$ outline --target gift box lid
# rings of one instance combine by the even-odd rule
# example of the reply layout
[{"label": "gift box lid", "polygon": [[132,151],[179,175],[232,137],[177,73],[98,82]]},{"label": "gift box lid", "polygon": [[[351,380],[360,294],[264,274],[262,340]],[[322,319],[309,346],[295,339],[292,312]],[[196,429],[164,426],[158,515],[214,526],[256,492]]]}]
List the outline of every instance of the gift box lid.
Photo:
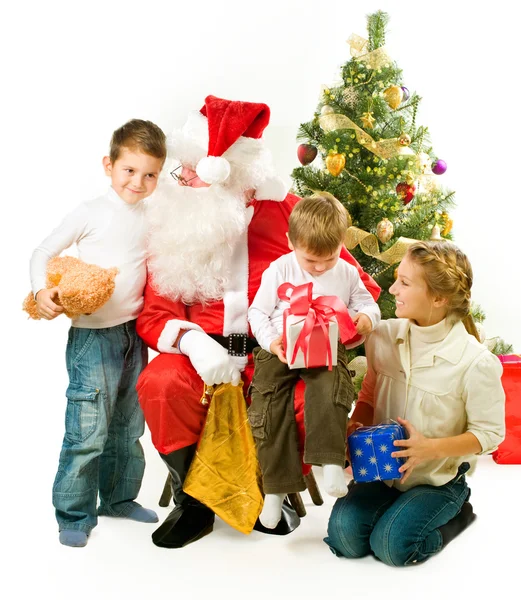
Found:
[{"label": "gift box lid", "polygon": [[406,431],[404,427],[397,423],[392,422],[390,423],[384,423],[376,425],[360,427],[353,432],[350,437],[355,439],[359,437],[367,438],[369,433],[372,439],[388,438],[397,439],[404,439],[406,436]]}]

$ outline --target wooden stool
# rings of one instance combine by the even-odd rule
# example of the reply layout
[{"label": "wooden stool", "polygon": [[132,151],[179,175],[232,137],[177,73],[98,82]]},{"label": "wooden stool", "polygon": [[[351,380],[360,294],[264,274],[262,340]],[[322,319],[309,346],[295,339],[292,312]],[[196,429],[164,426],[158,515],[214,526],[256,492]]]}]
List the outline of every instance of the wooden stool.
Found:
[{"label": "wooden stool", "polygon": [[[305,479],[304,477],[307,489],[314,504],[319,506],[323,504],[323,499],[319,490],[312,469]],[[306,510],[301,496],[299,492],[288,494],[288,500],[300,518],[306,515]],[[168,473],[164,486],[163,491],[159,500],[159,506],[164,507],[168,506],[172,498],[171,475]]]},{"label": "wooden stool", "polygon": [[[314,504],[318,506],[322,505],[324,502],[317,484],[312,469],[304,478],[307,488],[307,490]],[[307,513],[300,493],[292,493],[287,495],[289,502],[300,517],[304,517]]]}]

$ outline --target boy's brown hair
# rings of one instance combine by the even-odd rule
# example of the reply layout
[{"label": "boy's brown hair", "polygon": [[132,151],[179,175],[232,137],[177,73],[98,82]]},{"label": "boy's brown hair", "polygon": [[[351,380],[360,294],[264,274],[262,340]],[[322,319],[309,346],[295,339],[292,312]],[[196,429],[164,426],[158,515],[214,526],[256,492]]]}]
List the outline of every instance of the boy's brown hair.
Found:
[{"label": "boy's brown hair", "polygon": [[349,223],[347,211],[339,201],[330,193],[322,191],[300,200],[293,209],[290,215],[289,222],[288,237],[293,246],[301,248],[317,256],[325,256],[333,254],[344,241],[345,236]]},{"label": "boy's brown hair", "polygon": [[132,151],[138,151],[163,160],[166,158],[167,151],[166,144],[166,137],[163,131],[156,125],[150,121],[136,119],[132,119],[113,132],[110,144],[110,150],[109,155],[112,165],[119,157],[122,149],[126,148]]}]

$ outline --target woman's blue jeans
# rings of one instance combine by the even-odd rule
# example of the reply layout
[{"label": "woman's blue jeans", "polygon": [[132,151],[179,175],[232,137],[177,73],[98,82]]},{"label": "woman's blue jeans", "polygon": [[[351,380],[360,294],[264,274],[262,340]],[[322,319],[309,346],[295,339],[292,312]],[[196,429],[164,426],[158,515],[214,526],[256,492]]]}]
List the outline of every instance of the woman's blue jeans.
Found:
[{"label": "woman's blue jeans", "polygon": [[[124,516],[136,506],[132,502],[139,494],[145,466],[144,454],[139,439],[144,432],[144,417],[137,398],[136,387],[137,378],[147,363],[147,348],[137,334],[134,320],[114,327],[99,329],[70,328],[66,353],[66,360],[69,377],[65,423],[65,432],[58,469],[53,488],[53,502],[60,531],[66,529],[80,530],[88,534],[97,523],[97,515]],[[97,511],[98,491],[101,505]]]},{"label": "woman's blue jeans", "polygon": [[439,528],[457,515],[470,494],[464,475],[469,467],[469,463],[462,463],[455,478],[443,486],[418,485],[402,493],[380,481],[352,485],[347,496],[336,501],[331,514],[328,526],[328,537],[324,540],[335,555],[350,558],[359,558],[372,553],[379,559],[388,565],[399,566],[422,562],[442,550],[443,540]]}]

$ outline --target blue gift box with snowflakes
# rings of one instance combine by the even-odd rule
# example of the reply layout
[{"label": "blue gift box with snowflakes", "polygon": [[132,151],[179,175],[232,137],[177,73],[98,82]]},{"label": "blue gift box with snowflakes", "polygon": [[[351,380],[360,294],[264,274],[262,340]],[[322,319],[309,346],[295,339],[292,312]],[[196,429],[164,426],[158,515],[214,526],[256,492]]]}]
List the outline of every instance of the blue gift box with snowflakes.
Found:
[{"label": "blue gift box with snowflakes", "polygon": [[401,478],[402,474],[398,470],[406,460],[402,458],[393,458],[390,453],[402,449],[393,445],[394,440],[407,438],[405,428],[397,423],[387,423],[368,427],[360,427],[348,437],[348,443],[351,460],[354,482],[384,481]]}]

